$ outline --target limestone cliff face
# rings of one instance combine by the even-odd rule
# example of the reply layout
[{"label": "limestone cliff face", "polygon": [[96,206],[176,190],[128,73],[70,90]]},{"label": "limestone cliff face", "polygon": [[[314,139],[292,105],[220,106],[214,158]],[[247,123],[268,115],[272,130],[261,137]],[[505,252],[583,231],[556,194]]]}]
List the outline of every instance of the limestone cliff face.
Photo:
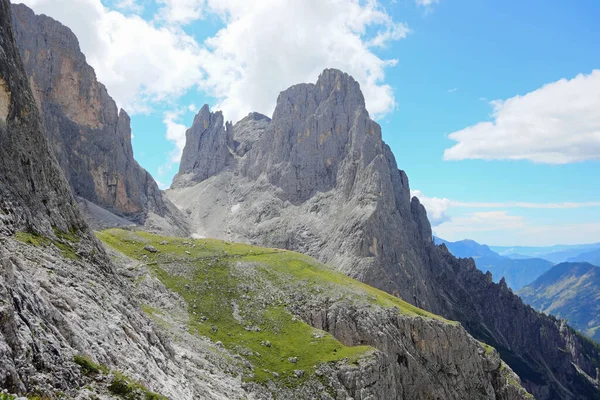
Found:
[{"label": "limestone cliff face", "polygon": [[221,112],[213,113],[209,112],[209,107],[205,104],[195,117],[191,128],[186,131],[186,145],[191,150],[184,153],[180,162],[180,174],[184,173],[191,175],[186,178],[196,181],[201,181],[220,172],[234,160],[230,150],[233,146],[233,141],[231,125],[228,124],[224,126],[223,116]]},{"label": "limestone cliff face", "polygon": [[[180,181],[168,193],[168,197],[182,209],[187,209],[194,221],[196,234],[265,244],[304,252],[334,266],[349,275],[402,298],[420,307],[461,322],[476,337],[500,348],[505,359],[523,378],[525,386],[541,399],[579,397],[599,394],[593,364],[600,362],[600,354],[581,339],[575,339],[574,351],[562,351],[571,340],[564,335],[555,321],[535,312],[502,286],[492,283],[468,261],[456,259],[433,243],[431,228],[424,208],[416,198],[411,199],[407,175],[399,170],[392,152],[382,140],[380,126],[370,119],[358,83],[348,75],[336,70],[324,70],[316,84],[295,85],[280,94],[272,121],[265,121],[255,135],[248,135],[246,127],[244,136],[252,137],[251,145],[240,151],[239,142],[230,140],[242,122],[223,130],[222,119],[210,119],[218,125],[203,129],[225,137],[210,140],[229,147],[227,169],[221,163],[204,169],[218,172]],[[184,157],[194,159],[198,147],[203,147],[202,139],[193,137],[184,150]],[[189,176],[190,171],[182,168],[179,176]],[[589,362],[578,356],[585,349]]]},{"label": "limestone cliff face", "polygon": [[0,233],[11,234],[18,230],[27,229],[36,233],[54,236],[55,229],[65,232],[75,231],[85,235],[90,234],[78,211],[68,186],[58,167],[56,160],[51,154],[47,139],[44,135],[43,125],[26,77],[23,71],[23,65],[13,38],[13,34],[10,22],[10,9],[7,2],[2,2],[0,12],[3,19],[0,25],[0,48],[2,56],[0,60]]},{"label": "limestone cliff face", "polygon": [[12,5],[13,21],[16,40],[36,102],[41,112],[46,132],[55,155],[75,195],[87,200],[115,214],[144,225],[150,212],[176,223],[153,178],[134,160],[131,142],[130,118],[124,110],[119,110],[103,85],[97,81],[94,70],[88,65],[75,36],[70,30],[58,22],[44,15],[36,15],[24,5]]}]

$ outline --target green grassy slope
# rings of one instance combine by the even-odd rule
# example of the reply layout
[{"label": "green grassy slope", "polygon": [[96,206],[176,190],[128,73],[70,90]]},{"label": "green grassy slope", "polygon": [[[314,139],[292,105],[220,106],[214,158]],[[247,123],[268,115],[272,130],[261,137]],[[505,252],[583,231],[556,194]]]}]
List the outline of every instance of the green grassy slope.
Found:
[{"label": "green grassy slope", "polygon": [[[370,354],[374,349],[366,346],[347,347],[328,333],[313,328],[289,312],[289,305],[295,301],[310,301],[311,297],[325,293],[333,299],[395,309],[402,314],[438,319],[442,318],[415,307],[395,297],[343,275],[307,256],[293,252],[210,239],[195,240],[160,236],[144,232],[113,229],[97,233],[98,237],[107,245],[131,258],[145,262],[154,274],[166,287],[182,296],[187,304],[189,316],[188,331],[207,337],[249,360],[255,367],[245,379],[260,382],[276,378],[288,385],[295,385],[314,374],[315,366],[321,363],[345,360],[350,363]],[[162,311],[146,306],[144,311],[155,316]],[[298,370],[304,370],[306,374],[299,378],[293,373]],[[155,246],[156,252],[144,249],[147,245]]]}]

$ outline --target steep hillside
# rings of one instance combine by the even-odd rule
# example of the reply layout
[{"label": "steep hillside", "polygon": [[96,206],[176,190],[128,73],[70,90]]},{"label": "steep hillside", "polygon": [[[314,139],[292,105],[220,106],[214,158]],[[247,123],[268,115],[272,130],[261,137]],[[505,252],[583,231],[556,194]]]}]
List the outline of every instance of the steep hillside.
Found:
[{"label": "steep hillside", "polygon": [[531,284],[521,289],[518,293],[524,301],[538,310],[567,320],[572,326],[600,343],[600,268],[587,263],[562,263],[555,266],[537,279]]},{"label": "steep hillside", "polygon": [[[430,311],[461,322],[472,335],[495,346],[520,375],[528,389],[540,399],[572,399],[600,395],[595,377],[600,358],[597,350],[588,346],[588,342],[572,334],[556,320],[537,313],[509,291],[504,281],[495,284],[466,259],[456,260],[444,246],[435,246],[425,210],[416,197],[411,199],[407,175],[398,169],[390,149],[382,140],[380,126],[370,119],[358,83],[348,75],[336,70],[324,70],[315,84],[297,84],[280,93],[272,120],[254,113],[235,125],[224,124],[222,116],[205,108],[198,114],[188,132],[180,171],[167,195],[176,205],[190,214],[196,234],[295,250],[315,257],[344,273]],[[206,157],[218,153],[225,157]]]},{"label": "steep hillside", "polygon": [[[388,294],[354,280],[304,255],[287,251],[209,239],[195,240],[158,236],[141,232],[110,230],[97,234],[107,245],[135,260],[129,268],[130,279],[135,282],[136,296],[144,301],[143,309],[178,343],[193,337],[206,337],[231,354],[231,364],[242,366],[243,380],[249,390],[277,398],[410,399],[429,397],[449,399],[480,398],[525,398],[529,396],[518,386],[518,378],[501,362],[495,350],[476,341],[460,326],[417,308]],[[182,297],[182,304],[177,306],[157,289],[160,284]],[[187,339],[181,340],[183,326]]]},{"label": "steep hillside", "polygon": [[[131,142],[130,118],[124,110],[119,110],[103,85],[97,81],[94,71],[87,63],[74,34],[67,27],[44,15],[36,15],[25,5],[20,4],[12,6],[15,36],[33,94],[42,116],[46,132],[55,155],[75,195],[120,216],[139,224],[145,224],[150,228],[161,229],[184,234],[186,230],[183,217],[175,207],[165,200],[153,178],[134,160]],[[100,226],[110,224],[112,217],[104,219],[97,213],[89,213],[88,217]]]},{"label": "steep hillside", "polygon": [[499,255],[486,246],[471,240],[466,240],[455,242],[449,242],[439,238],[433,237],[436,244],[445,244],[448,249],[454,256],[462,258],[473,258],[478,269],[485,273],[489,271],[492,274],[493,282],[499,282],[501,278],[505,279],[507,286],[516,291],[529,284],[541,275],[550,269],[554,264],[546,260],[539,258],[533,258],[513,259]]}]

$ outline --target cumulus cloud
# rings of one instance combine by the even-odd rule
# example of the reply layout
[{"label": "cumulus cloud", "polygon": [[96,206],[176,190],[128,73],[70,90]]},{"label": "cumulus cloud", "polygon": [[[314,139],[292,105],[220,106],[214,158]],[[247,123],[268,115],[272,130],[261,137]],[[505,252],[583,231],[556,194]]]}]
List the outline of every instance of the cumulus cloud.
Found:
[{"label": "cumulus cloud", "polygon": [[404,37],[408,32],[406,25],[394,21],[376,1],[369,1],[363,4],[357,0],[301,0],[248,2],[244,0],[208,0],[207,9],[226,21],[226,26],[205,42],[210,52],[203,65],[207,75],[201,86],[220,101],[216,108],[223,109],[226,118],[235,121],[253,110],[268,115],[272,113],[278,93],[291,85],[301,82],[314,82],[322,70],[327,67],[338,68],[350,74],[359,82],[364,93],[369,111],[378,117],[394,109],[395,100],[392,88],[384,82],[386,68],[395,64],[395,60],[383,60],[370,49]]},{"label": "cumulus cloud", "polygon": [[[265,0],[257,3],[244,0],[159,0],[159,10],[150,22],[136,15],[126,15],[103,6],[100,0],[22,0],[39,13],[44,13],[68,25],[79,38],[82,50],[113,98],[132,114],[150,111],[157,102],[172,101],[195,86],[217,99],[216,109],[222,109],[227,119],[235,121],[251,111],[258,111],[268,115],[272,113],[278,93],[293,84],[301,82],[314,82],[321,71],[328,67],[339,68],[349,73],[361,84],[369,111],[377,117],[393,110],[396,105],[392,87],[384,82],[386,68],[395,65],[396,61],[383,59],[374,53],[374,49],[405,37],[409,31],[407,26],[394,20],[376,0]],[[182,29],[184,25],[208,16],[221,20],[224,26],[213,36],[200,43]],[[141,4],[131,0],[123,0],[117,5],[130,8]]]},{"label": "cumulus cloud", "polygon": [[202,17],[203,13],[202,12],[205,6],[205,0],[157,0],[162,6],[160,9],[158,17],[164,19],[167,23],[183,24],[187,24]]},{"label": "cumulus cloud", "polygon": [[483,159],[487,160],[500,159],[527,160],[539,163],[561,164],[591,160],[600,160],[600,76],[600,70],[594,70],[591,74],[585,75],[581,74],[570,80],[564,79],[548,84],[532,92],[504,100],[496,100],[489,103],[493,106],[492,121],[482,122],[451,134],[448,137],[458,143],[444,151],[444,160]]},{"label": "cumulus cloud", "polygon": [[451,220],[450,216],[446,213],[451,206],[451,200],[444,198],[428,197],[423,194],[420,190],[411,190],[411,195],[412,197],[416,196],[424,207],[425,207],[430,224],[434,227]]},{"label": "cumulus cloud", "polygon": [[126,11],[131,11],[137,13],[141,13],[144,9],[143,5],[139,3],[135,0],[119,0],[116,4],[116,8]]}]

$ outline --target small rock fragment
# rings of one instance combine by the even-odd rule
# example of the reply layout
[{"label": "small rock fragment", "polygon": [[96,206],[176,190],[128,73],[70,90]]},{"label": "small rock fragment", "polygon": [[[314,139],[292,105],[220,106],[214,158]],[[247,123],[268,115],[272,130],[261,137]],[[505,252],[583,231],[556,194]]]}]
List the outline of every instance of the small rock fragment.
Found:
[{"label": "small rock fragment", "polygon": [[157,248],[151,245],[146,245],[145,247],[144,245],[144,250],[145,250],[152,253],[156,253],[158,251]]}]

